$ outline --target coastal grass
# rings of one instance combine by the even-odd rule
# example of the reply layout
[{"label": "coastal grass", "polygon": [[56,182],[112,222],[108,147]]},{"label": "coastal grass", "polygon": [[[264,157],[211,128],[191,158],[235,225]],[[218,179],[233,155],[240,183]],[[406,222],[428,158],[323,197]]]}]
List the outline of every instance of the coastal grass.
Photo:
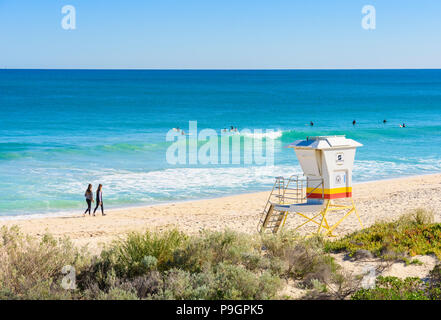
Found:
[{"label": "coastal grass", "polygon": [[84,250],[77,250],[67,238],[57,240],[48,234],[39,239],[33,238],[22,234],[17,227],[8,228],[2,227],[0,231],[0,299],[66,299],[71,298],[70,292],[63,289],[61,285],[61,280],[63,276],[62,270],[64,266],[72,266],[79,269],[91,262],[89,256]]},{"label": "coastal grass", "polygon": [[437,265],[431,271],[427,280],[425,281],[415,277],[409,277],[404,279],[400,279],[396,277],[385,277],[379,276],[376,280],[376,284],[375,288],[367,289],[361,289],[354,293],[351,298],[353,300],[441,300],[441,265]]},{"label": "coastal grass", "polygon": [[375,224],[368,228],[355,232],[335,241],[330,241],[325,244],[325,251],[334,253],[341,252],[346,252],[352,257],[362,250],[367,250],[377,257],[387,260],[402,260],[408,263],[413,263],[420,264],[418,260],[412,260],[408,258],[417,255],[427,255],[434,254],[441,260],[441,223],[434,223],[433,212],[422,209],[418,209],[406,214],[396,221],[392,222],[380,222]]},{"label": "coastal grass", "polygon": [[[377,224],[338,240],[330,241],[320,236],[304,237],[288,230],[275,234],[262,234],[248,235],[226,230],[222,232],[204,231],[197,235],[189,235],[177,230],[161,232],[132,232],[106,246],[98,256],[93,256],[84,249],[75,248],[69,239],[56,239],[48,234],[38,238],[24,235],[17,227],[0,229],[0,299],[34,299],[117,300],[121,299],[176,300],[227,300],[242,299],[257,300],[290,298],[282,291],[290,283],[305,292],[303,299],[441,299],[441,268],[438,264],[431,272],[429,282],[411,278],[402,280],[392,277],[378,278],[376,287],[371,289],[361,289],[362,275],[354,275],[346,272],[333,258],[332,253],[344,251],[353,256],[362,249],[384,259],[407,259],[408,255],[440,253],[440,225],[433,223],[433,214],[422,210],[417,210],[394,222]],[[62,285],[66,275],[62,268],[68,265],[75,269],[75,289],[65,290]]]},{"label": "coastal grass", "polygon": [[[48,234],[41,238],[31,237],[22,234],[17,227],[9,228],[4,227],[0,231],[0,299],[162,299],[192,299],[219,300],[244,299],[259,300],[280,298],[279,293],[290,279],[299,281],[303,287],[312,289],[320,283],[333,282],[340,269],[331,256],[323,252],[323,240],[319,238],[304,239],[290,232],[285,232],[275,235],[247,235],[227,230],[222,232],[202,232],[198,235],[190,236],[176,230],[159,233],[154,232],[132,233],[112,243],[97,256],[92,256],[85,250],[76,249],[68,239],[57,240]],[[66,264],[75,268],[76,278],[76,288],[72,290],[64,290],[62,284],[65,275],[62,271]]]},{"label": "coastal grass", "polygon": [[396,277],[381,277],[381,276],[376,279],[376,287],[372,289],[362,289],[358,291],[352,296],[352,300],[430,300],[425,291],[425,284],[421,279],[413,277],[409,277],[403,280]]}]

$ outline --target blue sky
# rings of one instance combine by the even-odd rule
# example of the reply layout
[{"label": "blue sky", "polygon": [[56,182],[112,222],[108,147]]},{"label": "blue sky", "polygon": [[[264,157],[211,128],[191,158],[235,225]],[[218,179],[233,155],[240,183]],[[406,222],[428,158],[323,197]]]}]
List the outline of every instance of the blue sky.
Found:
[{"label": "blue sky", "polygon": [[[441,0],[312,0],[308,1],[282,0],[148,0],[140,1],[82,0],[0,0],[0,68],[133,68],[256,69],[279,68],[441,68]],[[62,15],[61,8],[65,5],[73,5],[76,9],[76,30],[64,30],[61,26]],[[376,30],[364,30],[361,26],[362,15],[361,10],[364,5],[373,5],[376,10]]]}]

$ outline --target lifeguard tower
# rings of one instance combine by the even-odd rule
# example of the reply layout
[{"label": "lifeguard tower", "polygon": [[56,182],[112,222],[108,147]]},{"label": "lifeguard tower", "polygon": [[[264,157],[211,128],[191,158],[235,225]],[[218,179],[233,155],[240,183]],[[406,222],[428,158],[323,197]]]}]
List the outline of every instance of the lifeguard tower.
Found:
[{"label": "lifeguard tower", "polygon": [[[304,221],[295,227],[295,230],[309,223],[315,223],[318,227],[316,232],[320,234],[324,229],[326,235],[331,236],[334,229],[353,212],[357,215],[361,227],[363,227],[361,220],[356,210],[352,195],[352,171],[356,150],[361,144],[343,136],[325,136],[309,137],[305,140],[297,140],[286,147],[294,149],[303,171],[303,176],[293,176],[289,178],[277,177],[272,190],[260,219],[258,227],[259,232],[276,232],[285,225],[288,214],[295,214],[301,217]],[[331,212],[337,214],[344,215],[331,226],[328,222],[327,218]],[[340,199],[347,199],[344,204],[338,203]]]}]

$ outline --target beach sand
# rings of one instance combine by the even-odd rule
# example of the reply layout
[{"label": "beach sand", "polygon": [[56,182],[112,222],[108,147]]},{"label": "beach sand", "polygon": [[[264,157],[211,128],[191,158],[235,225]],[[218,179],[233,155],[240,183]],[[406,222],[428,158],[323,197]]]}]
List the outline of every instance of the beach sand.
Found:
[{"label": "beach sand", "polygon": [[[7,220],[0,221],[0,226],[7,226],[18,225],[26,234],[40,236],[48,232],[57,237],[69,236],[77,246],[86,246],[93,252],[99,252],[103,245],[131,231],[162,230],[176,228],[190,234],[197,233],[203,229],[214,230],[223,230],[228,228],[236,231],[248,233],[256,233],[258,221],[270,191],[212,199],[144,207],[109,210],[104,218],[100,213],[95,217],[91,216],[83,217],[80,211],[78,216],[54,217],[37,219]],[[393,220],[412,209],[420,207],[435,211],[435,221],[441,222],[441,174],[419,176],[357,184],[353,188],[353,196],[360,216],[365,227],[369,226],[380,220]],[[361,228],[355,215],[351,215],[333,232],[340,236]],[[290,228],[301,222],[300,218],[290,215],[284,228]],[[316,230],[315,226],[305,227],[299,232],[306,233]],[[330,223],[337,221],[342,215],[334,216],[329,218]]]}]

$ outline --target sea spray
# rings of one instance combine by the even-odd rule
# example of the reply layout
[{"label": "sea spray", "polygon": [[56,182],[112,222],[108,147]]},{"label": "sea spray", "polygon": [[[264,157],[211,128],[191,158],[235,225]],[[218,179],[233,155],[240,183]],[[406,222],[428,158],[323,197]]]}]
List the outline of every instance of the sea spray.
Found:
[{"label": "sea spray", "polygon": [[[189,126],[188,135],[182,129],[178,130],[174,129],[169,130],[166,135],[166,141],[171,143],[166,152],[166,160],[168,164],[175,165],[177,164],[184,165],[188,164],[193,165],[201,164],[199,165],[228,165],[226,164],[241,165],[241,158],[244,165],[261,165],[274,166],[274,145],[273,138],[269,138],[263,141],[262,136],[274,137],[274,131],[270,129],[268,130],[257,129],[251,130],[246,128],[239,131],[233,131],[233,135],[228,135],[221,131],[218,133],[215,129],[206,128],[198,132],[197,125],[197,121],[190,121]],[[250,139],[247,137],[259,137],[256,139]],[[198,142],[204,142],[199,146]],[[246,137],[241,139],[241,136]]]}]

